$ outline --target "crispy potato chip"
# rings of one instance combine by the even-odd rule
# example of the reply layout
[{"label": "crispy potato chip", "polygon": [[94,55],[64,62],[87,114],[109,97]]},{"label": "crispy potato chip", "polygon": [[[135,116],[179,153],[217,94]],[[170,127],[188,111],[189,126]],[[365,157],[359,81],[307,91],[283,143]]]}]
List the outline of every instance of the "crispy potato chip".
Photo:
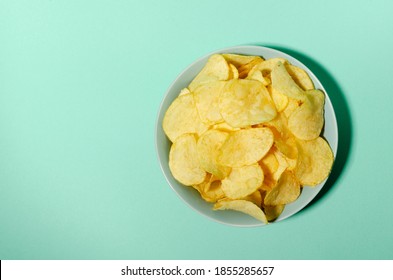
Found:
[{"label": "crispy potato chip", "polygon": [[226,196],[225,195],[221,187],[221,181],[215,177],[211,175],[207,175],[205,181],[200,184],[192,186],[199,192],[201,196],[205,201],[214,203],[221,199],[222,199]]},{"label": "crispy potato chip", "polygon": [[270,86],[266,88],[269,90],[267,91],[269,91],[276,108],[277,112],[282,112],[287,106],[289,102],[289,98],[285,95],[281,93],[271,86]]},{"label": "crispy potato chip", "polygon": [[285,156],[274,146],[273,146],[268,153],[259,163],[265,175],[265,179],[261,188],[263,190],[269,191],[276,185],[282,174],[287,169],[289,165],[287,161]]},{"label": "crispy potato chip", "polygon": [[230,167],[222,165],[218,163],[218,158],[221,152],[221,147],[228,137],[229,133],[224,131],[216,130],[208,130],[198,139],[197,146],[197,150],[201,167],[206,171],[221,179],[225,178],[229,173],[231,169]]},{"label": "crispy potato chip", "polygon": [[302,103],[303,102],[289,97],[288,97],[288,101],[287,105],[282,112],[283,112],[283,115],[287,118],[289,118],[294,111],[299,107],[300,107]]},{"label": "crispy potato chip", "polygon": [[285,171],[281,176],[275,187],[271,190],[267,192],[264,201],[264,205],[273,205],[271,206],[286,204],[290,203],[296,200],[300,194],[300,185],[295,176],[291,171]]},{"label": "crispy potato chip", "polygon": [[253,164],[257,162],[268,152],[274,141],[273,134],[269,128],[250,128],[248,129],[244,129],[230,133],[230,135],[226,141],[221,148],[221,153],[218,160],[222,165],[233,167],[240,167]]},{"label": "crispy potato chip", "polygon": [[188,88],[184,88],[180,91],[179,96],[191,93],[189,89]]},{"label": "crispy potato chip", "polygon": [[229,79],[237,79],[239,78],[239,74],[238,69],[234,65],[230,63],[229,65],[230,69],[231,73],[230,71],[230,75]]},{"label": "crispy potato chip", "polygon": [[265,205],[263,208],[263,210],[265,214],[268,221],[270,222],[275,220],[280,216],[283,211],[285,207],[284,203],[280,205],[276,205],[272,206],[270,205]]},{"label": "crispy potato chip", "polygon": [[169,107],[165,114],[163,121],[163,129],[168,138],[173,142],[180,136],[187,133],[195,133],[199,135],[206,131],[208,128],[208,126],[202,123],[199,117],[195,104],[194,100],[193,95],[189,94],[184,94],[176,98]]},{"label": "crispy potato chip", "polygon": [[292,170],[296,167],[297,163],[298,155],[298,150],[297,146],[296,139],[294,136],[290,136],[284,140],[282,139],[276,139],[274,144],[277,148],[280,153],[282,154],[286,161],[288,165],[287,168],[288,170]]},{"label": "crispy potato chip", "polygon": [[235,128],[231,126],[225,122],[223,122],[213,125],[211,129],[221,130],[227,132],[232,132],[240,130],[240,128]]},{"label": "crispy potato chip", "polygon": [[271,72],[272,87],[276,89],[279,92],[291,98],[293,98],[299,100],[303,100],[304,97],[302,88],[295,82],[288,72],[284,64],[280,62],[278,62]]},{"label": "crispy potato chip", "polygon": [[213,54],[208,60],[205,66],[193,80],[188,87],[192,93],[199,85],[210,82],[220,80],[228,80],[230,73],[230,69],[228,64],[223,56],[219,54]]},{"label": "crispy potato chip", "polygon": [[233,168],[228,177],[222,180],[222,188],[224,192],[227,197],[233,199],[237,199],[245,197],[251,194],[257,190],[262,184],[263,180],[263,172],[261,168],[257,163],[252,165],[239,167],[240,168]]},{"label": "crispy potato chip", "polygon": [[201,167],[198,158],[197,149],[197,145],[195,137],[193,134],[184,134],[176,139],[176,141],[172,144],[169,155],[169,167],[175,179],[185,185],[190,186],[202,183],[206,176],[206,172]]},{"label": "crispy potato chip", "polygon": [[277,150],[285,159],[288,165],[287,168],[289,170],[293,170],[296,165],[298,154],[296,138],[292,134],[289,130],[287,126],[287,120],[284,114],[279,114],[276,118],[266,124],[272,131],[274,135],[274,145]]},{"label": "crispy potato chip", "polygon": [[321,183],[327,178],[331,171],[334,159],[333,153],[328,143],[323,138],[319,137],[313,140],[309,141],[297,140],[299,153],[297,166],[294,171],[297,178],[302,185],[309,186],[315,186]]},{"label": "crispy potato chip", "polygon": [[263,61],[263,58],[262,58],[258,56],[250,56],[235,54],[223,54],[223,56],[228,62],[229,63],[234,65],[238,70],[239,75],[238,78],[245,78],[248,74],[249,71],[257,64]]},{"label": "crispy potato chip", "polygon": [[262,59],[260,60],[264,61],[263,60],[261,57],[257,56],[242,55],[238,54],[224,53],[226,54],[222,54],[222,55],[226,60],[228,63],[232,64],[237,68],[248,64],[252,62],[253,61]]},{"label": "crispy potato chip", "polygon": [[195,89],[193,93],[196,106],[199,116],[203,123],[210,125],[218,123],[223,122],[223,119],[220,112],[218,105],[219,97],[224,86],[226,82],[220,81],[215,81],[206,83],[199,86]]},{"label": "crispy potato chip", "polygon": [[243,198],[242,199],[242,200],[246,200],[251,202],[258,206],[260,209],[262,205],[262,196],[260,191],[258,190]]},{"label": "crispy potato chip", "polygon": [[271,120],[276,116],[276,110],[273,102],[266,88],[259,81],[251,80],[242,80],[233,80],[226,82],[219,99],[219,106],[221,115],[226,122],[233,127],[239,127],[241,128]]},{"label": "crispy potato chip", "polygon": [[245,200],[230,200],[224,199],[219,201],[215,204],[213,209],[216,210],[233,210],[245,213],[266,224],[268,223],[268,222],[264,213],[260,207],[249,201]]},{"label": "crispy potato chip", "polygon": [[276,182],[274,178],[274,175],[278,168],[279,167],[278,162],[273,152],[269,151],[263,158],[259,163],[263,171],[264,175],[264,180],[261,189],[267,191],[267,190],[271,190],[276,184]]},{"label": "crispy potato chip", "polygon": [[289,74],[296,83],[297,84],[304,90],[310,90],[314,89],[314,85],[311,79],[305,70],[299,67],[289,64],[286,65],[286,70],[287,70]]},{"label": "crispy potato chip", "polygon": [[250,71],[248,75],[249,76],[254,76],[256,72],[257,72],[261,73],[263,77],[269,76],[275,66],[279,63],[286,64],[288,63],[286,59],[282,58],[271,58],[266,60],[265,60],[255,65]]},{"label": "crispy potato chip", "polygon": [[250,72],[246,78],[246,79],[250,80],[254,80],[259,81],[265,86],[267,86],[271,84],[271,80],[268,78],[263,76],[261,71],[253,71],[255,72]]},{"label": "crispy potato chip", "polygon": [[310,90],[305,92],[306,97],[301,105],[293,111],[288,120],[288,127],[293,134],[299,139],[306,140],[311,140],[316,138],[320,135],[324,122],[324,106],[325,96],[321,91],[317,90]]}]

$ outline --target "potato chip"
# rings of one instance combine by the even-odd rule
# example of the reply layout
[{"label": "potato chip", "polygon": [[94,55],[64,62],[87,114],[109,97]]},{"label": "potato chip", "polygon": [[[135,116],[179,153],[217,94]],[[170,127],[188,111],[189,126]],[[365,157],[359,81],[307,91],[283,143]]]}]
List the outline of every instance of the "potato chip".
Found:
[{"label": "potato chip", "polygon": [[205,201],[214,203],[221,199],[225,198],[225,195],[221,187],[221,181],[215,177],[210,174],[207,175],[205,181],[200,184],[192,186],[199,192],[201,196]]},{"label": "potato chip", "polygon": [[260,191],[258,190],[243,198],[242,199],[242,200],[246,200],[251,202],[255,204],[256,205],[261,208],[262,206],[262,196]]},{"label": "potato chip", "polygon": [[189,94],[185,94],[177,97],[169,107],[165,114],[163,121],[163,129],[168,138],[173,142],[180,136],[187,133],[195,133],[199,135],[206,131],[208,128],[208,126],[202,123],[199,117],[195,104],[194,100],[193,95]]},{"label": "potato chip", "polygon": [[282,205],[275,205],[273,206],[269,205],[265,205],[263,206],[263,210],[265,214],[268,221],[271,222],[275,220],[280,216],[283,211],[285,207],[285,204],[280,204]]},{"label": "potato chip", "polygon": [[264,60],[261,57],[257,56],[244,55],[236,54],[226,53],[221,55],[226,59],[226,61],[231,64],[238,68],[251,63],[253,61],[257,61],[255,60],[262,61]]},{"label": "potato chip", "polygon": [[302,185],[309,186],[315,186],[321,183],[327,178],[331,171],[334,159],[333,153],[328,143],[323,138],[319,137],[313,140],[309,141],[297,140],[299,153],[297,166],[294,171],[297,178]]},{"label": "potato chip", "polygon": [[281,176],[283,172],[287,169],[289,165],[287,161],[285,156],[274,146],[273,146],[268,153],[259,163],[265,175],[265,179],[261,188],[263,190],[269,191],[270,190],[277,185],[277,183]]},{"label": "potato chip", "polygon": [[271,120],[276,116],[276,110],[274,105],[266,88],[259,81],[251,80],[242,80],[233,80],[226,82],[219,99],[219,106],[221,115],[226,122],[233,127],[239,127],[241,128]]},{"label": "potato chip", "polygon": [[311,79],[305,70],[299,67],[290,64],[286,64],[286,69],[289,74],[295,82],[298,85],[304,90],[310,90],[314,89],[314,85]]},{"label": "potato chip", "polygon": [[223,56],[228,62],[229,63],[234,65],[238,70],[239,76],[237,77],[241,78],[245,78],[248,74],[251,69],[257,64],[263,61],[262,57],[256,56],[250,56],[235,54],[223,54]]},{"label": "potato chip", "polygon": [[252,165],[244,166],[236,168],[233,168],[228,177],[222,180],[222,188],[224,192],[227,197],[233,199],[237,199],[245,197],[251,194],[257,190],[262,184],[263,180],[263,172],[261,168],[257,163]]},{"label": "potato chip", "polygon": [[324,106],[325,96],[321,91],[317,90],[310,90],[304,92],[306,97],[301,105],[295,109],[288,119],[288,127],[293,134],[299,139],[306,140],[311,140],[316,138],[320,135],[324,122]]},{"label": "potato chip", "polygon": [[282,112],[287,106],[289,102],[289,98],[285,95],[281,93],[271,86],[268,86],[267,88],[270,93],[271,96],[276,108],[277,112]]},{"label": "potato chip", "polygon": [[184,88],[180,91],[179,96],[191,93],[189,89],[188,88]]},{"label": "potato chip", "polygon": [[283,112],[283,115],[287,118],[289,118],[294,111],[299,107],[301,106],[302,102],[302,101],[292,98],[288,97],[288,101],[287,105],[282,112]]},{"label": "potato chip", "polygon": [[223,131],[228,132],[232,132],[240,130],[240,128],[235,128],[231,126],[225,122],[221,122],[221,123],[216,124],[211,127],[211,129],[214,129]]},{"label": "potato chip", "polygon": [[269,191],[266,194],[264,201],[264,205],[274,205],[272,206],[278,205],[287,204],[292,202],[296,200],[300,194],[300,185],[295,176],[291,171],[285,171],[281,176],[277,183],[277,185]]},{"label": "potato chip", "polygon": [[218,105],[219,97],[224,86],[226,82],[218,81],[214,81],[212,82],[206,83],[199,86],[193,91],[196,107],[200,118],[203,123],[210,125],[222,122],[224,121],[221,115]]},{"label": "potato chip", "polygon": [[237,79],[239,78],[239,74],[238,69],[234,65],[230,63],[229,65],[230,69],[230,75],[229,79]]},{"label": "potato chip", "polygon": [[287,168],[289,170],[293,170],[296,165],[298,154],[296,138],[292,134],[289,130],[287,126],[287,120],[284,114],[279,114],[276,118],[269,122],[264,124],[271,129],[274,135],[274,145],[277,150],[285,159],[288,165]]},{"label": "potato chip", "polygon": [[247,165],[251,165],[257,162],[268,152],[274,141],[273,134],[269,128],[250,128],[248,129],[244,129],[230,133],[228,138],[221,148],[221,153],[218,160],[222,165],[233,167],[241,167]]},{"label": "potato chip", "polygon": [[264,213],[260,207],[249,201],[245,200],[232,200],[224,199],[219,201],[215,204],[213,209],[216,210],[233,210],[242,212],[249,215],[262,222],[266,224],[268,223],[268,222]]},{"label": "potato chip", "polygon": [[253,71],[255,72],[250,73],[252,72],[249,73],[246,79],[250,80],[254,80],[259,81],[265,86],[271,85],[270,84],[271,82],[269,78],[263,76],[261,71]]},{"label": "potato chip", "polygon": [[297,163],[298,155],[298,151],[296,139],[295,137],[291,135],[284,139],[279,138],[275,140],[274,144],[277,148],[278,150],[284,158],[287,164],[288,164],[287,168],[288,170],[292,170],[296,167]]},{"label": "potato chip", "polygon": [[254,76],[257,72],[261,73],[263,77],[265,77],[270,74],[275,66],[279,63],[283,64],[287,64],[288,63],[286,59],[282,58],[272,58],[265,60],[255,65],[250,71],[248,76]]},{"label": "potato chip", "polygon": [[210,82],[220,80],[227,80],[230,74],[230,70],[229,66],[227,62],[223,56],[219,54],[213,54],[208,60],[205,66],[193,80],[188,87],[192,93],[199,85]]},{"label": "potato chip", "polygon": [[199,162],[197,150],[197,145],[195,137],[193,134],[183,134],[182,136],[178,137],[171,147],[169,155],[169,167],[172,173],[176,180],[185,185],[189,186],[199,184],[205,180],[206,174],[205,170],[202,169]]},{"label": "potato chip", "polygon": [[197,146],[198,157],[200,162],[200,166],[206,171],[221,179],[225,178],[229,173],[231,169],[230,167],[222,165],[218,163],[218,158],[221,152],[221,147],[228,137],[229,133],[224,131],[216,130],[211,129],[206,132],[198,139]]},{"label": "potato chip", "polygon": [[284,64],[280,62],[278,62],[271,72],[272,87],[278,91],[279,92],[291,98],[293,98],[299,100],[303,100],[304,97],[302,88],[295,82],[288,72]]}]

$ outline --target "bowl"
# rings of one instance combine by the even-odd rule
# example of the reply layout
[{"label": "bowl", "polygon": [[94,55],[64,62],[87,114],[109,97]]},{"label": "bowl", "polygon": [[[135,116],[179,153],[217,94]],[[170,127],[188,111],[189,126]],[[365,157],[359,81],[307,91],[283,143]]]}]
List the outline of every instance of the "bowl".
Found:
[{"label": "bowl", "polygon": [[[198,59],[180,73],[169,87],[164,96],[160,106],[157,118],[155,140],[157,154],[161,169],[168,183],[175,193],[190,207],[199,213],[217,222],[233,226],[246,227],[264,226],[265,224],[243,213],[234,211],[216,211],[212,210],[213,204],[207,202],[202,199],[197,191],[191,187],[187,187],[175,180],[170,171],[169,166],[169,152],[171,143],[165,134],[162,127],[162,123],[165,112],[173,101],[178,95],[181,89],[186,88],[204,66],[211,55],[215,53],[233,53],[247,55],[254,55],[261,56],[265,59],[277,57],[282,57],[288,60],[292,64],[300,67],[307,71],[314,84],[316,89],[322,90],[325,94],[325,123],[322,135],[329,143],[335,158],[337,153],[338,139],[338,131],[336,118],[332,104],[327,93],[322,84],[317,78],[303,63],[291,56],[283,52],[271,48],[259,46],[234,46],[213,51]],[[320,184],[312,188],[308,187],[303,188],[301,194],[297,200],[287,205],[281,215],[274,221],[269,224],[276,223],[286,219],[297,213],[310,203],[313,199],[321,190],[326,182],[327,179]]]}]

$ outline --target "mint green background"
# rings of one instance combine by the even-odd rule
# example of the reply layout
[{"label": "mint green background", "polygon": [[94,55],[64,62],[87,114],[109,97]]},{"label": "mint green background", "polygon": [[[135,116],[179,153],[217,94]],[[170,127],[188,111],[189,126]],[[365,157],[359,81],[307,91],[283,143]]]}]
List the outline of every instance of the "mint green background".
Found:
[{"label": "mint green background", "polygon": [[[0,1],[0,259],[393,259],[393,225],[392,118],[393,6],[392,1],[250,1],[69,1]],[[155,122],[160,103],[166,90],[177,75],[194,60],[216,49],[248,44],[274,47],[287,52],[305,63],[321,80],[333,101],[339,123],[340,141],[337,162],[329,183],[313,204],[288,220],[267,227],[253,228],[238,228],[222,225],[205,218],[186,206],[166,183],[159,166],[154,145]]]}]

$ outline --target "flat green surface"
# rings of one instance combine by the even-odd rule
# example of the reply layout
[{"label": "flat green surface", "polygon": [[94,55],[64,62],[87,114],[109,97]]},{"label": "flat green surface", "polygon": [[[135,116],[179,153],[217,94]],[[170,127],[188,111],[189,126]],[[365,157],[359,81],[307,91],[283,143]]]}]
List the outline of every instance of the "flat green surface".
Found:
[{"label": "flat green surface", "polygon": [[[393,259],[393,226],[392,117],[392,63],[393,35],[392,1],[128,1],[0,1],[0,259]],[[263,228],[236,228],[216,223],[200,215],[185,205],[166,183],[159,166],[154,145],[155,122],[160,102],[173,79],[194,60],[214,50],[229,46],[250,44],[277,48],[296,57],[313,70],[325,86],[336,109],[340,136],[338,159],[330,181],[312,205],[288,220]]]}]

